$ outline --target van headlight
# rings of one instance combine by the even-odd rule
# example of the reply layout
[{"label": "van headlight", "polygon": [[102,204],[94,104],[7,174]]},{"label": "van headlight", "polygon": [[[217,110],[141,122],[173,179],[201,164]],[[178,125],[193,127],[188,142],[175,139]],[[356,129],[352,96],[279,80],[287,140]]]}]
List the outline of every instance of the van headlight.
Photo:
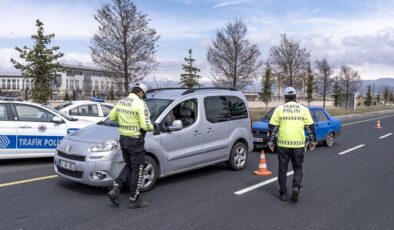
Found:
[{"label": "van headlight", "polygon": [[103,152],[115,150],[119,150],[120,148],[120,144],[118,140],[116,139],[110,139],[112,140],[108,140],[103,143],[98,144],[90,148],[90,151],[93,152]]}]

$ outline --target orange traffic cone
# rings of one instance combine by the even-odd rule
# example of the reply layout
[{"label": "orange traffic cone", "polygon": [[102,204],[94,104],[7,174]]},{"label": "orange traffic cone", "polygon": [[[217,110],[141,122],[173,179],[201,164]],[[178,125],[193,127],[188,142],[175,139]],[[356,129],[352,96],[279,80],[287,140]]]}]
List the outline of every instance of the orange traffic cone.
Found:
[{"label": "orange traffic cone", "polygon": [[380,121],[378,119],[376,126],[376,128],[380,129],[381,128],[382,128],[380,124]]},{"label": "orange traffic cone", "polygon": [[267,167],[265,157],[264,150],[261,150],[261,152],[259,162],[259,166],[258,170],[254,171],[254,174],[260,176],[271,176],[272,174],[272,172],[268,170],[267,171]]}]

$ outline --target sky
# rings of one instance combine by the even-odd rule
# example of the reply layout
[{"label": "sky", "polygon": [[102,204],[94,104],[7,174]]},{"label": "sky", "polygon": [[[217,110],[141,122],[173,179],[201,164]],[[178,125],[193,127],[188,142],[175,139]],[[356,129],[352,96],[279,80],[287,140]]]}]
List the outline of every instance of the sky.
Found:
[{"label": "sky", "polygon": [[[210,68],[207,62],[207,50],[215,36],[216,32],[238,18],[242,19],[248,27],[247,39],[258,46],[262,53],[261,59],[266,61],[271,47],[279,43],[280,35],[284,33],[290,38],[298,41],[311,52],[311,63],[326,56],[336,73],[343,64],[349,65],[357,70],[363,79],[375,79],[383,77],[394,77],[394,0],[337,0],[188,0],[135,0],[136,8],[150,18],[149,26],[157,31],[160,36],[156,58],[159,62],[158,68],[147,77],[148,81],[154,78],[160,81],[172,80],[177,81],[182,73],[182,65],[189,49],[193,49],[193,55],[196,60],[195,66],[199,67],[204,81],[209,81],[211,77]],[[93,16],[104,0],[0,0],[0,73],[16,72],[9,59],[18,57],[15,47],[32,46],[30,36],[36,32],[35,20],[39,19],[44,23],[45,33],[56,33],[52,44],[60,46],[60,50],[65,54],[61,62],[72,64],[94,65],[91,59],[89,46],[91,37],[97,30],[98,26]]]}]

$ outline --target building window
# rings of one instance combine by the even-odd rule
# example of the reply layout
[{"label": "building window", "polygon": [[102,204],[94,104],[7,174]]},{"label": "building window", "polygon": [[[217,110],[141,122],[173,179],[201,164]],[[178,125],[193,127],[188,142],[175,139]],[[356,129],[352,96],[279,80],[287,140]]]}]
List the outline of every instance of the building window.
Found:
[{"label": "building window", "polygon": [[69,86],[69,82],[67,78],[66,80],[66,90],[68,90]]},{"label": "building window", "polygon": [[67,70],[66,73],[67,76],[73,76],[73,75],[71,70]]},{"label": "building window", "polygon": [[101,90],[104,90],[105,88],[104,81],[101,81]]},{"label": "building window", "polygon": [[17,83],[17,88],[19,91],[20,87],[20,80],[18,78]]},{"label": "building window", "polygon": [[74,80],[70,80],[70,86],[71,90],[74,90]]},{"label": "building window", "polygon": [[80,88],[79,85],[79,80],[75,80],[76,89],[78,90]]},{"label": "building window", "polygon": [[7,79],[7,89],[11,89],[11,80],[9,79]]},{"label": "building window", "polygon": [[99,89],[99,85],[97,84],[99,84],[97,80],[95,82],[95,87],[94,87],[96,91]]},{"label": "building window", "polygon": [[2,79],[2,89],[6,89],[6,80],[4,79]]},{"label": "building window", "polygon": [[106,83],[106,90],[109,90],[109,86],[110,84],[108,80]]}]

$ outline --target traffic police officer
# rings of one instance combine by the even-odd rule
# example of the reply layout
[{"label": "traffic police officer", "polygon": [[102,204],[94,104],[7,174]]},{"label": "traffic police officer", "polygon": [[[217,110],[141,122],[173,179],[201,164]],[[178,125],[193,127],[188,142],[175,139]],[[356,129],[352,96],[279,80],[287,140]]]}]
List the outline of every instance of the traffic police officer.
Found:
[{"label": "traffic police officer", "polygon": [[291,200],[297,203],[301,189],[301,183],[303,175],[303,162],[305,147],[305,128],[310,139],[309,149],[313,151],[316,146],[316,139],[314,123],[308,108],[296,102],[296,90],[292,87],[287,87],[284,94],[285,98],[285,103],[276,108],[269,122],[270,136],[268,144],[269,148],[274,151],[275,146],[274,142],[276,139],[278,160],[279,162],[278,179],[280,187],[280,199],[287,202],[287,189],[286,184],[288,167],[288,163],[291,159],[294,173]]},{"label": "traffic police officer", "polygon": [[144,142],[145,132],[154,130],[154,127],[150,121],[150,113],[146,104],[142,99],[145,95],[147,91],[147,87],[143,83],[138,83],[133,86],[132,91],[129,96],[119,101],[115,107],[110,112],[109,117],[112,121],[116,121],[119,123],[120,143],[125,164],[117,179],[114,182],[112,188],[109,192],[108,195],[110,199],[115,205],[119,205],[119,195],[123,184],[127,183],[128,178],[131,178],[130,189],[130,198],[129,208],[138,208],[147,206],[147,202],[142,201],[140,194],[140,189],[142,181],[142,176],[144,168],[144,159],[145,153]]}]

